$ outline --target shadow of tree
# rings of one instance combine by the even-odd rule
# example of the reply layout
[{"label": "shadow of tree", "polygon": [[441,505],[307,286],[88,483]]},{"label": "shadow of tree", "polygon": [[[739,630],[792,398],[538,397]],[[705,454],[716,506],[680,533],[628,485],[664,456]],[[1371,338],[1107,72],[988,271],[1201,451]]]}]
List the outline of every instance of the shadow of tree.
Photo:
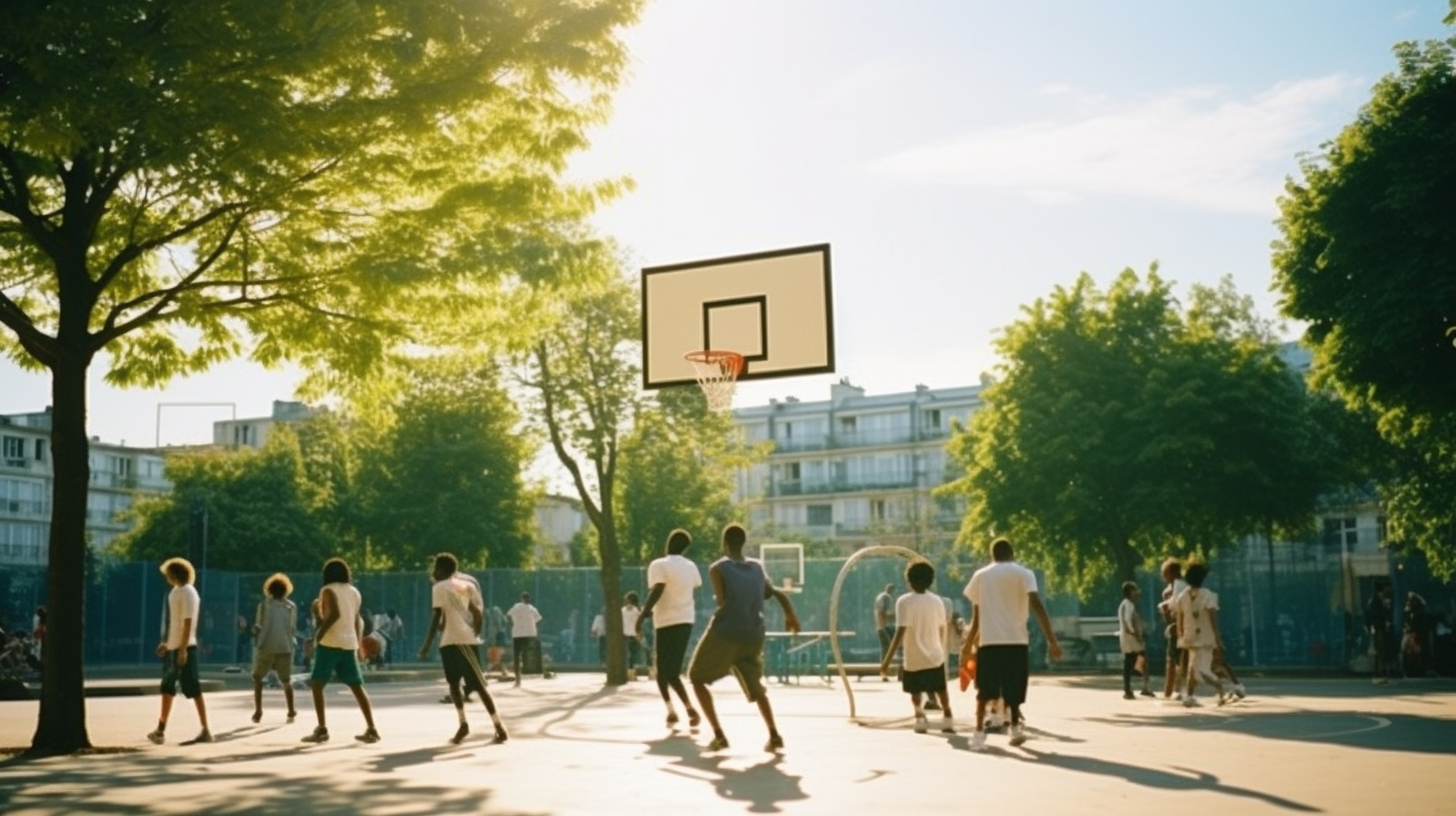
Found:
[{"label": "shadow of tree", "polygon": [[1456,755],[1456,723],[1449,719],[1359,711],[1292,711],[1288,709],[1260,710],[1256,706],[1240,704],[1214,713],[1189,712],[1186,716],[1161,716],[1124,714],[1108,717],[1084,717],[1083,721],[1119,727],[1146,729],[1209,730],[1213,729],[1266,739],[1338,744],[1360,749]]}]

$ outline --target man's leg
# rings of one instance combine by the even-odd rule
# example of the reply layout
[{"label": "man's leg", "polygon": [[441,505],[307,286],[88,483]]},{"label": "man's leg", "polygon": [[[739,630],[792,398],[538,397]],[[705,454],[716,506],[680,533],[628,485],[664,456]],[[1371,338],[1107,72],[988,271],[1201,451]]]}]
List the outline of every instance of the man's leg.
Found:
[{"label": "man's leg", "polygon": [[[349,684],[350,688],[366,721],[367,731],[357,739],[367,742],[377,741],[378,737],[372,715],[372,708],[370,700],[362,684]],[[373,739],[367,739],[372,735]]]},{"label": "man's leg", "polygon": [[774,751],[783,748],[783,740],[777,729],[771,705],[766,690],[761,688],[756,701],[761,715],[769,732],[769,737],[765,750]]},{"label": "man's leg", "polygon": [[262,714],[263,678],[259,676],[255,673],[252,678],[253,694],[255,706],[251,722],[256,723],[261,722]]},{"label": "man's leg", "polygon": [[715,736],[713,746],[727,747],[727,741],[719,722],[711,692],[706,684],[694,681],[692,684],[695,695],[698,700],[700,709],[712,729]]}]

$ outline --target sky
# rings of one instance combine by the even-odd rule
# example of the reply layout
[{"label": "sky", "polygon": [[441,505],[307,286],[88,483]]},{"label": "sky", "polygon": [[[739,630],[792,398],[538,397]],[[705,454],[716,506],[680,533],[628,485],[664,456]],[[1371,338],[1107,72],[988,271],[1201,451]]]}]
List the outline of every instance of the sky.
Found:
[{"label": "sky", "polygon": [[[610,123],[591,134],[592,147],[572,163],[573,179],[631,176],[636,189],[599,212],[595,225],[623,245],[636,268],[823,243],[831,244],[837,372],[741,384],[735,406],[764,404],[771,398],[827,399],[829,384],[843,377],[873,394],[972,384],[997,365],[992,340],[1030,304],[1087,271],[1104,287],[1126,267],[1144,273],[1154,262],[1179,292],[1229,276],[1267,318],[1278,317],[1270,260],[1279,193],[1302,155],[1315,152],[1354,118],[1374,82],[1396,68],[1390,48],[1399,41],[1447,38],[1448,0],[1227,0],[1221,3],[1178,3],[1165,0],[1000,0],[651,0],[640,23],[624,34],[633,58]],[[235,362],[156,390],[114,390],[101,382],[105,360],[93,367],[89,420],[92,436],[133,445],[205,443],[215,420],[268,415],[274,399],[291,399],[301,373]],[[0,360],[0,414],[38,410],[50,403],[48,379]]]}]

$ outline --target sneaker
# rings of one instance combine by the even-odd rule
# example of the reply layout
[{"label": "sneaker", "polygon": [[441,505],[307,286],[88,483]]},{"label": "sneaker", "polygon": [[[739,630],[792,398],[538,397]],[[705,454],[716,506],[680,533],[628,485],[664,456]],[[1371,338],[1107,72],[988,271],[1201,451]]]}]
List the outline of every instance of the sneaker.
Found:
[{"label": "sneaker", "polygon": [[1143,689],[1140,693],[1141,696],[1147,697],[1151,698],[1157,696],[1153,692],[1147,689]]},{"label": "sneaker", "polygon": [[301,741],[307,743],[321,743],[329,741],[329,734],[326,727],[320,726],[315,728],[309,736],[304,737]]},{"label": "sneaker", "polygon": [[1242,683],[1236,683],[1232,688],[1232,692],[1238,700],[1244,699],[1246,695],[1246,689]]},{"label": "sneaker", "polygon": [[781,751],[784,747],[784,742],[780,734],[775,733],[770,735],[768,740],[765,745],[765,751],[770,752],[776,752]]},{"label": "sneaker", "polygon": [[204,729],[194,738],[187,744],[212,743],[216,742],[209,729]]},{"label": "sneaker", "polygon": [[726,738],[726,737],[720,734],[715,736],[708,746],[706,750],[711,751],[718,751],[726,749],[729,747],[729,743]]},{"label": "sneaker", "polygon": [[1228,703],[1231,695],[1220,690],[1217,695],[1217,706],[1222,707]]},{"label": "sneaker", "polygon": [[288,711],[287,714],[287,722],[291,723],[295,720],[296,716],[296,711]]},{"label": "sneaker", "polygon": [[937,711],[941,709],[937,701],[933,699],[928,699],[924,706],[924,710],[931,711]]},{"label": "sneaker", "polygon": [[978,730],[972,736],[969,746],[970,750],[979,752],[985,750],[986,736],[986,732]]},{"label": "sneaker", "polygon": [[459,744],[464,741],[470,731],[468,723],[462,722],[455,733],[449,741],[453,744]]},{"label": "sneaker", "polygon": [[508,735],[505,729],[498,725],[495,730],[492,742],[494,744],[500,744],[506,742],[508,739]]},{"label": "sneaker", "polygon": [[940,732],[946,734],[955,734],[954,722],[952,718],[948,717],[944,717],[941,721]]},{"label": "sneaker", "polygon": [[1202,706],[1195,697],[1189,696],[1182,697],[1182,705],[1189,708],[1200,707]]},{"label": "sneaker", "polygon": [[914,725],[914,729],[915,733],[922,734],[928,732],[928,721],[926,717],[922,715],[915,716]]},{"label": "sneaker", "polygon": [[356,736],[355,740],[366,743],[374,743],[380,741],[380,736],[374,727],[370,727],[362,734]]},{"label": "sneaker", "polygon": [[1130,691],[1125,691],[1123,695],[1123,699],[1128,700],[1135,700],[1135,695]]},{"label": "sneaker", "polygon": [[1019,724],[1011,726],[1011,734],[1009,742],[1011,746],[1019,746],[1026,742],[1027,738],[1023,725]]},{"label": "sneaker", "polygon": [[154,744],[159,745],[163,744],[165,740],[165,734],[160,728],[151,732],[147,735],[147,739]]}]

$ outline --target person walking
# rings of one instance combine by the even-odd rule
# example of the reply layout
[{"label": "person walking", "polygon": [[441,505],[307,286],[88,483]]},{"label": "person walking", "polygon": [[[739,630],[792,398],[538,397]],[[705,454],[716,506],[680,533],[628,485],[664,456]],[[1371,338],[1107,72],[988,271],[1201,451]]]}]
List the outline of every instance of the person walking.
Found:
[{"label": "person walking", "polygon": [[293,589],[292,581],[284,573],[276,573],[264,581],[264,597],[256,609],[253,630],[255,645],[252,669],[253,691],[255,706],[251,721],[258,724],[262,718],[263,682],[269,672],[275,673],[283,687],[287,708],[287,721],[292,723],[296,716],[294,690],[291,681],[291,673],[296,632],[297,607],[289,598]]},{"label": "person walking", "polygon": [[1183,705],[1190,707],[1200,706],[1194,694],[1197,683],[1201,681],[1213,684],[1217,691],[1217,702],[1221,707],[1226,701],[1224,683],[1212,670],[1214,653],[1223,649],[1222,640],[1217,621],[1218,599],[1214,592],[1202,587],[1209,571],[1207,566],[1201,563],[1194,563],[1187,568],[1185,575],[1188,587],[1174,599],[1180,646],[1187,651],[1187,677]]},{"label": "person walking", "polygon": [[160,688],[161,700],[157,728],[146,736],[153,744],[162,744],[165,740],[165,732],[177,692],[194,701],[201,727],[198,737],[182,744],[209,743],[214,742],[208,723],[207,712],[199,677],[197,627],[201,609],[200,596],[194,585],[196,573],[189,560],[180,557],[167,560],[160,569],[171,589],[168,594],[166,638],[156,647],[156,654],[163,659],[163,675]]},{"label": "person walking", "polygon": [[1162,593],[1159,611],[1163,616],[1165,625],[1164,630],[1166,650],[1165,677],[1163,694],[1165,701],[1171,698],[1182,677],[1186,676],[1186,661],[1184,653],[1178,641],[1176,615],[1173,604],[1175,598],[1187,588],[1187,584],[1183,579],[1183,567],[1181,562],[1175,558],[1167,558],[1161,566],[1160,573],[1166,584]]},{"label": "person walking", "polygon": [[484,623],[484,602],[478,583],[458,571],[458,560],[450,553],[441,553],[435,557],[432,569],[433,586],[431,592],[432,615],[419,655],[420,660],[427,660],[436,632],[440,633],[440,657],[450,696],[457,713],[459,727],[450,741],[455,744],[462,743],[470,731],[464,708],[463,683],[467,694],[471,689],[479,693],[494,726],[493,743],[504,743],[508,737],[492,697],[486,689],[486,683],[479,659],[480,634]]},{"label": "person walking", "polygon": [[963,592],[973,606],[969,630],[962,647],[962,664],[975,658],[977,667],[975,680],[977,692],[976,730],[971,743],[972,750],[983,750],[986,738],[985,715],[987,704],[999,698],[1004,700],[1010,715],[1010,744],[1017,747],[1026,741],[1021,708],[1025,701],[1029,682],[1029,658],[1028,611],[1033,613],[1046,638],[1049,657],[1053,662],[1061,658],[1061,647],[1038,594],[1035,573],[1015,561],[1011,541],[998,537],[990,544],[993,563],[973,573]]},{"label": "person walking", "polygon": [[643,610],[639,604],[639,597],[637,591],[628,591],[624,596],[623,604],[621,611],[624,642],[626,649],[626,666],[629,680],[633,681],[637,680],[637,670],[642,660],[643,633],[640,624]]},{"label": "person walking", "polygon": [[1383,685],[1389,683],[1390,662],[1393,640],[1393,616],[1392,589],[1389,582],[1381,582],[1367,604],[1365,610],[1365,622],[1370,639],[1373,662],[1372,673],[1372,683],[1378,685]]},{"label": "person walking", "polygon": [[667,536],[665,556],[651,561],[647,569],[648,596],[635,626],[635,633],[641,637],[644,619],[651,618],[655,633],[654,654],[657,687],[667,709],[666,725],[670,728],[679,722],[671,696],[675,692],[686,710],[689,727],[696,728],[701,720],[681,679],[682,667],[696,614],[695,592],[702,584],[698,566],[684,556],[693,542],[686,530],[675,529]]},{"label": "person walking", "polygon": [[[877,636],[880,644],[882,661],[890,651],[890,644],[894,636],[896,628],[895,619],[895,609],[896,599],[894,594],[895,586],[892,582],[884,586],[884,590],[875,597],[873,611]],[[881,678],[888,681],[888,674]]]},{"label": "person walking", "polygon": [[325,562],[322,571],[322,586],[317,601],[320,620],[316,632],[316,644],[310,683],[317,724],[312,734],[302,739],[306,743],[321,743],[329,740],[323,687],[335,676],[350,689],[366,722],[366,730],[355,739],[367,743],[377,742],[380,738],[373,719],[371,702],[363,687],[363,678],[358,658],[363,638],[362,595],[352,583],[349,567],[342,558],[332,558]]},{"label": "person walking", "polygon": [[729,744],[717,715],[709,684],[731,673],[737,677],[749,701],[756,704],[770,733],[764,750],[779,751],[785,746],[776,726],[766,689],[762,683],[765,630],[763,618],[764,600],[771,597],[777,600],[784,611],[786,632],[798,633],[800,626],[793,605],[785,594],[770,583],[760,562],[746,558],[743,551],[747,538],[746,530],[738,524],[729,524],[723,531],[721,540],[723,555],[710,566],[709,575],[716,606],[707,628],[694,653],[689,670],[689,678],[702,711],[713,730],[714,738],[708,746],[709,752],[727,749]]},{"label": "person walking", "polygon": [[896,602],[895,617],[897,628],[888,651],[882,658],[880,670],[883,677],[888,677],[891,660],[903,643],[904,655],[902,662],[902,690],[909,694],[914,711],[914,731],[925,734],[928,729],[927,707],[922,705],[922,696],[939,699],[938,710],[942,711],[941,733],[954,733],[953,719],[946,681],[948,616],[942,598],[929,590],[934,581],[935,569],[928,561],[917,560],[907,566],[904,576],[912,591],[900,596]]},{"label": "person walking", "polygon": [[538,625],[543,618],[541,614],[532,604],[529,592],[522,592],[518,603],[512,606],[505,614],[512,624],[513,665],[515,674],[513,686],[520,687],[522,680],[523,669],[527,662],[525,658],[528,649],[539,655],[539,642]]}]

